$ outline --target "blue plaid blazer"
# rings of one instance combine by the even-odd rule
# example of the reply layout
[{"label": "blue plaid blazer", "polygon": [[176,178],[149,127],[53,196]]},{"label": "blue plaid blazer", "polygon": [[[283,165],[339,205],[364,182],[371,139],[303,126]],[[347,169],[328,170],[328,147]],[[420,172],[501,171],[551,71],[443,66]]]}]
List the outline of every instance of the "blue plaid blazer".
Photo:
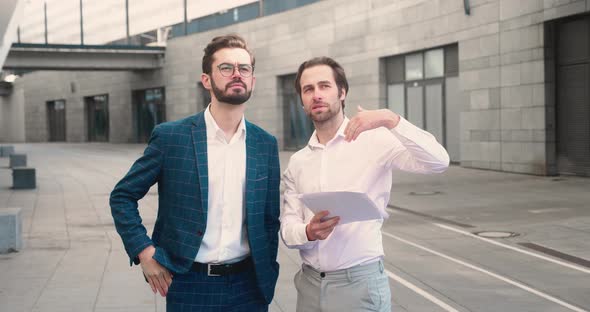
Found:
[{"label": "blue plaid blazer", "polygon": [[[154,259],[171,271],[177,273],[184,273],[189,270],[195,258],[206,230],[208,205],[208,164],[206,128],[203,111],[195,115],[177,121],[162,123],[155,128],[143,155],[135,161],[129,171],[115,187],[110,196],[110,205],[116,228],[121,237],[132,264],[138,264],[137,255],[150,244],[156,248]],[[279,266],[276,260],[277,255],[280,206],[280,196],[279,192],[280,174],[277,142],[274,137],[252,123],[246,121],[246,190],[245,194],[247,233],[252,257],[260,290],[269,304],[272,300],[279,270]],[[151,240],[141,222],[137,203],[155,183],[158,183],[159,208]]]}]

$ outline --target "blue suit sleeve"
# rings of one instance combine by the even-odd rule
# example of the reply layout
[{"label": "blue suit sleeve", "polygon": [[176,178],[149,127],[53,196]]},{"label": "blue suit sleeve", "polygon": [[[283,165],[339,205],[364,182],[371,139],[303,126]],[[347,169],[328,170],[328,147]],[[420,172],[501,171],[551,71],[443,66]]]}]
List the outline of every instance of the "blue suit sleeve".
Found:
[{"label": "blue suit sleeve", "polygon": [[159,179],[163,161],[163,153],[161,149],[160,137],[157,126],[153,131],[147,147],[141,157],[137,159],[128,172],[116,185],[110,196],[110,206],[116,229],[122,239],[126,251],[130,258],[130,263],[138,264],[137,255],[144,249],[153,244],[152,240],[147,236],[147,229],[143,226],[138,207],[138,202]]},{"label": "blue suit sleeve", "polygon": [[273,141],[271,145],[270,157],[268,170],[269,174],[265,213],[265,226],[269,243],[270,263],[275,264],[278,250],[278,233],[280,226],[280,189],[280,167],[279,162],[278,147],[276,139],[273,136]]}]

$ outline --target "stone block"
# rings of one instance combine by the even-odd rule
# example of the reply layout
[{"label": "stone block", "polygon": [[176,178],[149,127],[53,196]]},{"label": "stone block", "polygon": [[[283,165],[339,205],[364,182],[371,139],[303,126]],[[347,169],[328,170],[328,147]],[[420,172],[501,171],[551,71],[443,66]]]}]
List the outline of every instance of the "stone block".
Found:
[{"label": "stone block", "polygon": [[500,18],[503,20],[509,19],[524,15],[530,14],[536,12],[542,11],[544,6],[544,0],[522,0],[518,1],[506,0],[500,0]]},{"label": "stone block", "polygon": [[12,169],[13,181],[13,189],[36,189],[36,172],[35,168],[23,167],[17,167]]},{"label": "stone block", "polygon": [[500,129],[500,110],[478,110],[480,111],[464,112],[461,113],[461,126],[463,130],[495,130]]},{"label": "stone block", "polygon": [[490,107],[490,98],[489,89],[481,89],[477,90],[471,91],[470,98],[471,109],[474,110],[489,109]]},{"label": "stone block", "polygon": [[490,90],[489,88],[490,102],[490,108],[498,108],[502,105],[500,105],[501,101],[501,93],[500,88],[491,88]]},{"label": "stone block", "polygon": [[528,108],[522,108],[522,128],[525,129],[541,130],[545,129],[546,124],[545,115],[545,107],[532,107]]},{"label": "stone block", "polygon": [[544,69],[544,61],[534,61],[536,62],[521,63],[521,83],[524,84],[543,83],[545,74]]},{"label": "stone block", "polygon": [[502,107],[507,108],[516,108],[529,107],[533,106],[533,85],[519,85],[517,86],[505,87],[501,89],[501,102]]},{"label": "stone block", "polygon": [[504,130],[509,130],[522,129],[522,113],[521,109],[518,108],[514,109],[501,109],[501,128]]},{"label": "stone block", "polygon": [[511,86],[520,85],[521,83],[521,68],[520,64],[513,64],[515,65],[511,65],[501,66],[501,86]]},{"label": "stone block", "polygon": [[585,12],[588,5],[585,1],[581,0],[571,1],[571,3],[563,3],[563,1],[551,1],[556,3],[545,5],[544,15],[544,19],[547,20],[555,19],[563,17],[577,14]]},{"label": "stone block", "polygon": [[500,67],[491,67],[489,68],[467,71],[461,71],[459,76],[461,84],[461,89],[466,91],[471,90],[481,89],[488,88],[495,88],[500,86]]},{"label": "stone block", "polygon": [[463,165],[463,161],[480,162],[501,162],[501,147],[500,142],[462,142],[461,147],[461,162]]},{"label": "stone block", "polygon": [[22,216],[20,208],[0,208],[0,253],[4,253],[21,250],[23,246],[22,233]]},{"label": "stone block", "polygon": [[25,154],[11,154],[9,157],[9,166],[10,168],[21,167],[26,167],[27,165],[27,155]]},{"label": "stone block", "polygon": [[12,154],[14,153],[14,147],[9,145],[2,145],[4,146],[0,146],[0,157],[7,157]]},{"label": "stone block", "polygon": [[502,153],[502,162],[515,163],[521,164],[544,163],[546,154],[545,149],[545,144],[542,142],[504,142],[502,145],[501,155]]},{"label": "stone block", "polygon": [[510,52],[518,51],[528,49],[539,48],[543,48],[543,28],[539,25],[534,25],[526,27],[512,30],[508,31],[502,32],[500,36],[500,50],[502,54]]}]

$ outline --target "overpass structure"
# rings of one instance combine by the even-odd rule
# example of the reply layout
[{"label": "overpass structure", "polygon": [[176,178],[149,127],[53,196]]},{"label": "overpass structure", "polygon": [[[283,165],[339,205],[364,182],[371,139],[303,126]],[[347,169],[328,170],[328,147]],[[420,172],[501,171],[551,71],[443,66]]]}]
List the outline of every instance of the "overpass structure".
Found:
[{"label": "overpass structure", "polygon": [[23,14],[24,0],[1,0],[0,5],[0,70],[5,72],[0,74],[0,96],[9,96],[12,91],[12,81],[5,80],[3,74],[12,72],[40,70],[89,70],[93,71],[102,70],[154,70],[162,67],[164,61],[165,47],[119,45],[87,45],[15,43],[18,26]]},{"label": "overpass structure", "polygon": [[10,50],[2,68],[6,70],[120,70],[152,70],[163,66],[165,47],[135,46],[109,45],[74,45],[52,44],[20,44],[14,43]]},{"label": "overpass structure", "polygon": [[[165,47],[133,46],[95,45],[70,45],[48,44],[15,44],[11,46],[1,70],[21,71],[42,70],[90,70],[94,71],[101,70],[153,70],[163,67]],[[0,81],[0,96],[10,95],[12,91],[12,82]]]}]

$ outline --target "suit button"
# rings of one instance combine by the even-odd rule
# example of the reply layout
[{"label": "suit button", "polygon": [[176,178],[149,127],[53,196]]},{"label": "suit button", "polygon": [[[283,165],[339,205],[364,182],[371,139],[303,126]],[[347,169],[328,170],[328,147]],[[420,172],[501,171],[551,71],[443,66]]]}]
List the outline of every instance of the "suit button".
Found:
[{"label": "suit button", "polygon": [[198,231],[197,232],[198,237],[199,236],[203,236],[203,232],[200,230]]},{"label": "suit button", "polygon": [[321,278],[323,278],[327,275],[323,272],[321,272],[320,275]]}]

